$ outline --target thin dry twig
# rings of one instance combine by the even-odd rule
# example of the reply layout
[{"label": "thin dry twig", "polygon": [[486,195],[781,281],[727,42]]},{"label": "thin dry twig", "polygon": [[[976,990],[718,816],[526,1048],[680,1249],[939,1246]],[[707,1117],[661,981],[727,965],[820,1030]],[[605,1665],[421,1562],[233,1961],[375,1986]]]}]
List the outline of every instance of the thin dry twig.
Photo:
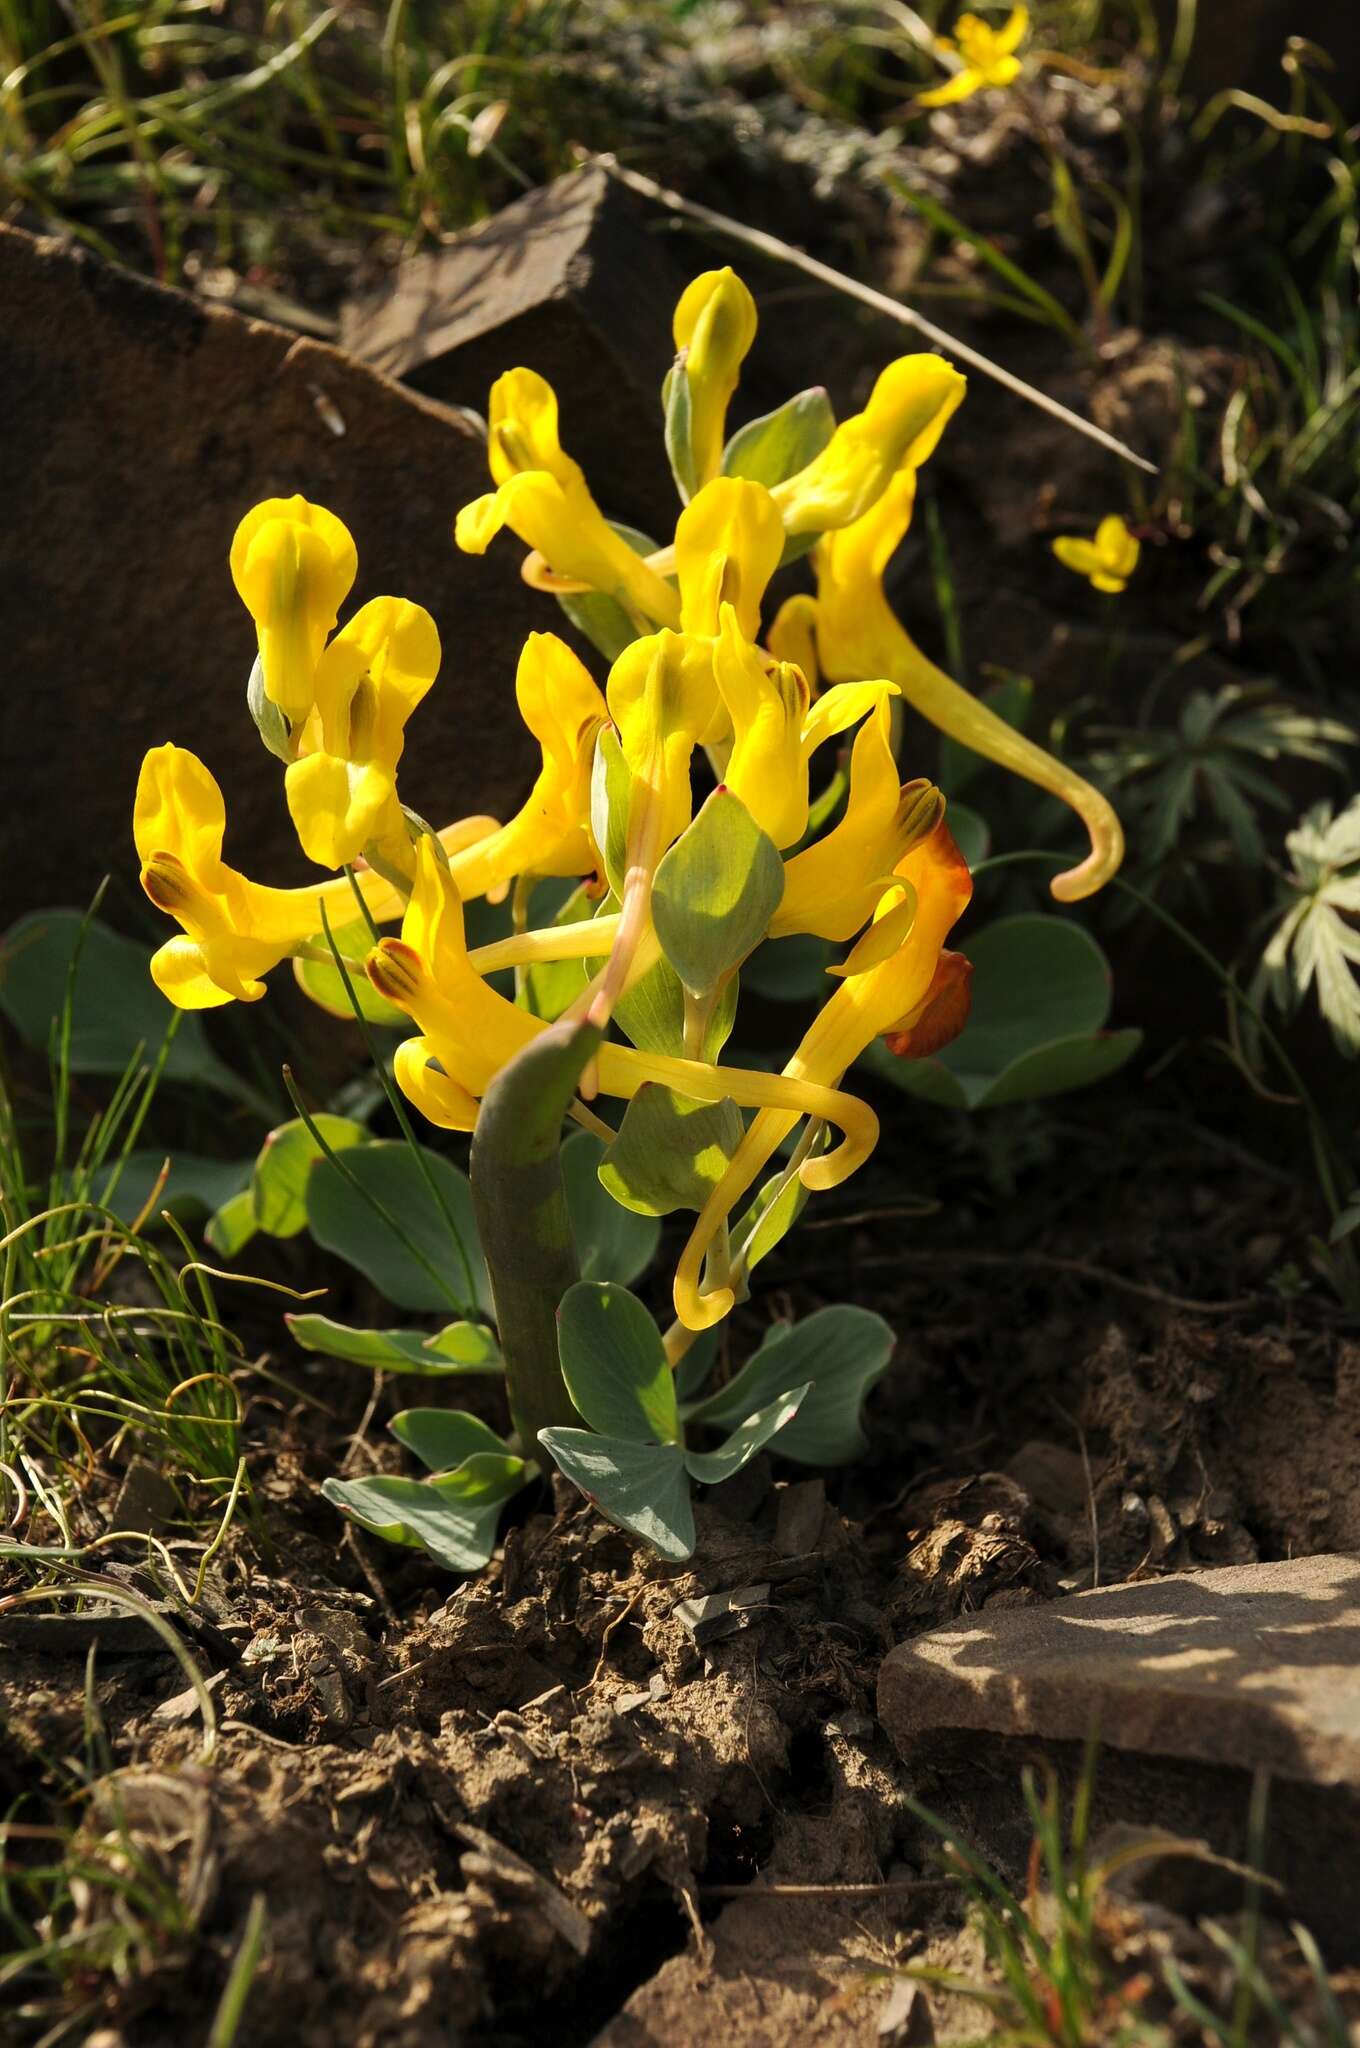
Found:
[{"label": "thin dry twig", "polygon": [[781,263],[794,267],[829,287],[920,333],[923,337],[1135,467],[1155,477],[1158,466],[1136,453],[1120,440],[941,329],[913,309],[809,255],[765,231],[749,227],[728,216],[690,200],[634,170],[621,165],[610,155],[601,153],[584,159],[635,191],[676,214],[692,219]]},{"label": "thin dry twig", "polygon": [[1215,1314],[1237,1313],[1254,1305],[1256,1297],[1249,1296],[1227,1301],[1206,1301],[1183,1297],[1085,1261],[1041,1253],[927,1252],[896,1251],[862,1258],[858,1263],[863,1267],[918,1265],[943,1266],[1030,1267],[1076,1275],[1134,1294],[1162,1305],[1196,1313]]}]

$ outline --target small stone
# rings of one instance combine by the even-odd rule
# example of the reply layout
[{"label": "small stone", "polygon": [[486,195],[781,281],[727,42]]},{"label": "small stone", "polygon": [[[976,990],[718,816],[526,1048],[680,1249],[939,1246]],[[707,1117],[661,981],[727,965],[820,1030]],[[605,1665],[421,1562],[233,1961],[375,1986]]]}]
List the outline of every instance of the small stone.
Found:
[{"label": "small stone", "polygon": [[184,1513],[174,1485],[154,1466],[142,1458],[133,1458],[127,1468],[112,1513],[110,1528],[119,1531],[160,1534]]},{"label": "small stone", "polygon": [[1102,1741],[1113,1748],[1255,1770],[1318,1785],[1360,1786],[1360,1558],[1338,1555],[1227,1567],[1091,1591],[1041,1606],[975,1616],[897,1646],[879,1675],[879,1715],[900,1750],[914,1750],[933,1734],[959,1730],[1080,1741],[1097,1720]]},{"label": "small stone", "polygon": [[690,1634],[696,1645],[703,1645],[735,1632],[748,1624],[751,1613],[767,1605],[771,1587],[767,1583],[736,1588],[729,1591],[679,1602],[672,1612]]},{"label": "small stone", "polygon": [[790,1484],[780,1489],[774,1537],[774,1550],[782,1557],[799,1557],[812,1555],[816,1550],[826,1516],[825,1482],[819,1477]]}]

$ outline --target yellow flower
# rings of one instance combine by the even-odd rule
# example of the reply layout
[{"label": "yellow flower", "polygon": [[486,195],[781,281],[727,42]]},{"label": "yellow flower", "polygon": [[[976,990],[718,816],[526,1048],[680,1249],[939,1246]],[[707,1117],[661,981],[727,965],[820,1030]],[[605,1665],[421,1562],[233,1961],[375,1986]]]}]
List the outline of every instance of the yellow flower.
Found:
[{"label": "yellow flower", "polygon": [[1008,87],[1019,75],[1022,67],[1015,53],[1029,30],[1028,8],[1018,5],[1001,28],[996,30],[973,13],[963,13],[955,23],[956,42],[946,37],[936,37],[936,49],[949,56],[957,55],[962,62],[945,84],[917,96],[918,106],[936,107],[962,101],[982,89]]},{"label": "yellow flower", "polygon": [[633,641],[614,662],[606,686],[607,703],[633,783],[628,832],[630,861],[651,869],[690,822],[692,807],[690,764],[694,749],[707,734],[722,727],[721,704],[714,676],[713,643],[706,637],[663,631]]},{"label": "yellow flower", "polygon": [[[428,840],[418,848],[416,882],[399,938],[384,938],[368,957],[367,971],[378,992],[412,1016],[421,1034],[400,1049],[393,1068],[403,1092],[431,1121],[444,1128],[472,1129],[481,1095],[501,1068],[548,1026],[487,986],[468,956],[459,890]],[[778,1076],[639,1051],[628,1046],[605,1042],[596,1057],[598,1087],[601,1093],[628,1101],[646,1083],[656,1083],[703,1103],[730,1099],[747,1108],[787,1110],[791,1123],[804,1113],[826,1119],[846,1133],[842,1145],[817,1163],[832,1174],[845,1160],[847,1172],[869,1155],[878,1128],[871,1112],[855,1098],[810,1082],[792,1083]]]},{"label": "yellow flower", "polygon": [[481,555],[506,525],[561,579],[609,594],[657,624],[679,625],[679,599],[674,589],[615,533],[593,499],[580,467],[560,448],[557,399],[550,385],[536,373],[522,368],[505,373],[492,387],[489,420],[489,461],[498,489],[466,505],[456,516],[455,543],[465,552]]},{"label": "yellow flower", "polygon": [[[867,513],[847,528],[825,534],[812,553],[818,591],[809,620],[806,600],[792,600],[782,609],[770,636],[772,646],[784,646],[795,632],[804,636],[812,626],[821,673],[833,681],[869,675],[891,678],[911,706],[950,737],[1059,797],[1078,813],[1090,834],[1091,852],[1082,863],[1052,881],[1052,894],[1061,901],[1076,901],[1101,888],[1120,867],[1124,846],[1122,828],[1108,800],[1081,777],[1031,742],[926,659],[893,612],[883,589],[883,575],[910,522],[916,487],[915,472],[907,468],[896,475]],[[794,618],[785,620],[795,602],[805,607]]]},{"label": "yellow flower", "polygon": [[785,894],[768,930],[771,938],[804,933],[839,942],[850,940],[869,920],[906,851],[934,827],[944,810],[939,791],[922,779],[901,786],[891,735],[891,702],[885,696],[859,728],[851,753],[848,801],[843,816],[831,830],[785,863]]},{"label": "yellow flower", "polygon": [[[899,1038],[919,1028],[935,994],[953,978],[940,972],[944,940],[971,898],[971,876],[942,820],[899,861],[894,883],[879,905],[880,914],[839,971],[843,978],[784,1070],[783,1079],[794,1086],[836,1087],[845,1071],[876,1037],[890,1032]],[[697,1221],[677,1268],[673,1299],[678,1318],[689,1330],[703,1330],[721,1319],[733,1306],[733,1290],[720,1282],[706,1293],[700,1289],[703,1264],[726,1217],[750,1188],[799,1119],[781,1107],[757,1114]],[[836,1185],[846,1177],[844,1145],[830,1155],[808,1157],[799,1171],[804,1185],[815,1190]],[[960,1029],[966,1013],[955,1004],[951,1021]]]},{"label": "yellow flower", "polygon": [[[334,926],[352,922],[356,905],[347,878],[316,887],[282,890],[253,883],[221,859],[226,809],[220,788],[204,764],[190,751],[169,743],[149,751],[142,762],[134,810],[134,832],[144,890],[153,902],[180,922],[184,933],[160,948],[150,964],[154,981],[170,1001],[184,1010],[215,1007],[234,999],[253,1001],[265,994],[262,975],[323,929],[323,911]],[[395,891],[370,873],[360,883],[371,914],[378,919],[396,917],[401,905]]]},{"label": "yellow flower", "polygon": [[917,469],[932,453],[966,390],[966,381],[942,356],[926,353],[902,357],[887,366],[878,377],[865,410],[840,423],[826,447],[804,469],[777,486],[773,492],[788,535],[818,534],[849,525],[872,506],[897,471]]},{"label": "yellow flower", "polygon": [[604,697],[576,655],[553,633],[532,633],[526,639],[516,673],[516,699],[525,725],[540,743],[543,766],[523,807],[505,826],[461,852],[451,853],[449,867],[463,901],[484,894],[517,875],[571,876],[591,873],[599,862],[590,834],[590,789],[596,739],[609,714]]},{"label": "yellow flower", "polygon": [[1061,536],[1052,541],[1053,553],[1064,566],[1088,578],[1093,588],[1101,592],[1117,594],[1124,590],[1138,563],[1141,546],[1120,516],[1110,515],[1100,521],[1092,540],[1074,536]]},{"label": "yellow flower", "polygon": [[674,341],[685,360],[674,371],[688,379],[691,422],[690,436],[696,492],[719,474],[725,438],[726,413],[738,382],[741,365],[756,338],[757,316],[751,293],[729,266],[699,275],[686,288],[676,306],[673,325]]},{"label": "yellow flower", "polygon": [[721,606],[721,629],[713,657],[715,678],[731,723],[733,738],[723,781],[779,848],[795,843],[808,828],[810,757],[819,743],[852,725],[882,699],[896,694],[895,686],[886,681],[856,681],[828,691],[813,704],[807,679],[797,665],[769,661],[743,638],[734,607]]},{"label": "yellow flower", "polygon": [[762,485],[748,480],[719,476],[699,491],[678,519],[673,553],[680,589],[682,631],[715,638],[719,629],[719,607],[725,602],[734,606],[743,636],[752,643],[759,638],[761,604],[768,585],[780,563],[785,537],[781,514],[770,493]]},{"label": "yellow flower", "polygon": [[383,848],[405,867],[407,837],[396,793],[396,773],[404,743],[406,721],[434,682],[442,653],[434,621],[422,607],[401,599],[381,597],[363,606],[326,648],[316,668],[315,709],[302,737],[302,757],[288,765],[284,778],[288,808],[304,852],[322,867],[337,868],[353,863],[370,843]]},{"label": "yellow flower", "polygon": [[327,638],[357,573],[357,552],[349,532],[337,517],[297,495],[289,499],[269,499],[254,507],[237,526],[230,553],[231,573],[239,595],[256,622],[265,695],[297,726],[312,710],[315,671]]}]

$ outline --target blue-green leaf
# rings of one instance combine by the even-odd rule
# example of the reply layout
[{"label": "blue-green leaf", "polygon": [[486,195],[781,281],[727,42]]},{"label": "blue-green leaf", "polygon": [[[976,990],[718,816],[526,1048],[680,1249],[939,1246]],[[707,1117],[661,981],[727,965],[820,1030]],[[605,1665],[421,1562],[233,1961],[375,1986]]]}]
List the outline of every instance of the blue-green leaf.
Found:
[{"label": "blue-green leaf", "polygon": [[[347,966],[348,978],[364,1020],[377,1025],[409,1029],[409,1018],[394,1005],[387,1001],[369,981],[363,962],[373,942],[369,928],[361,919],[331,929],[335,944]],[[296,957],[292,963],[295,979],[309,999],[326,1012],[351,1023],[354,1019],[354,1009],[324,932],[318,932],[311,942],[317,951],[328,956],[324,959]]]},{"label": "blue-green leaf", "polygon": [[699,1212],[721,1179],[744,1134],[744,1119],[728,1097],[717,1103],[703,1103],[654,1083],[645,1083],[628,1104],[617,1137],[599,1163],[599,1181],[616,1203],[642,1216],[659,1217],[683,1208]]},{"label": "blue-green leaf", "polygon": [[[489,1426],[473,1415],[458,1410],[421,1408],[400,1411],[392,1417],[389,1426],[393,1435],[431,1471],[443,1473],[460,1467],[471,1457],[484,1454],[509,1460],[513,1457],[506,1444]],[[513,1459],[515,1463],[523,1469],[523,1459]]]},{"label": "blue-green leaf", "polygon": [[141,1046],[147,1066],[152,1063],[176,1014],[179,1022],[164,1067],[165,1078],[204,1085],[238,1097],[242,1087],[210,1048],[201,1018],[191,1012],[176,1013],[151,980],[149,965],[151,948],[126,938],[76,909],[61,908],[31,912],[9,927],[0,946],[0,1008],[27,1044],[45,1052],[55,1022],[62,1016],[71,961],[79,942],[81,950],[72,990],[69,1064],[74,1073],[122,1074]]},{"label": "blue-green leaf", "polygon": [[945,1105],[978,1109],[1062,1092],[1099,1082],[1127,1062],[1142,1041],[1138,1030],[1102,1033],[1111,1000],[1110,969],[1099,944],[1082,926],[1062,917],[1029,912],[999,920],[966,940],[964,948],[973,964],[970,1017],[962,1035],[938,1054],[923,1060],[897,1059],[877,1042],[864,1057],[866,1065],[910,1094]]},{"label": "blue-green leaf", "polygon": [[[307,1188],[313,1168],[325,1155],[306,1124],[298,1117],[279,1126],[267,1135],[252,1174],[252,1196],[257,1227],[273,1237],[287,1238],[300,1234],[307,1224]],[[346,1117],[320,1112],[312,1120],[331,1151],[343,1152],[366,1142],[369,1136],[364,1126]]]},{"label": "blue-green leaf", "polygon": [[879,1315],[853,1305],[836,1305],[819,1310],[801,1322],[771,1331],[757,1352],[725,1387],[688,1410],[688,1420],[736,1424],[795,1387],[811,1384],[795,1418],[781,1434],[779,1453],[804,1464],[841,1464],[858,1457],[867,1445],[859,1416],[865,1394],[888,1367],[895,1341],[891,1328]]},{"label": "blue-green leaf", "polygon": [[724,450],[721,465],[724,474],[754,481],[772,490],[810,464],[829,442],[835,430],[835,415],[825,388],[812,387],[794,396],[777,409],[748,423],[731,436]]},{"label": "blue-green leaf", "polygon": [[613,1155],[593,1133],[582,1131],[573,1134],[562,1146],[560,1157],[565,1195],[581,1277],[588,1281],[613,1281],[625,1286],[644,1272],[654,1258],[660,1238],[660,1224],[652,1217],[636,1214],[621,1205],[601,1182],[600,1162]]},{"label": "blue-green leaf", "polygon": [[492,1556],[501,1507],[520,1488],[524,1468],[521,1460],[483,1454],[468,1459],[458,1470],[427,1481],[384,1475],[352,1480],[327,1479],[321,1488],[326,1499],[371,1532],[396,1544],[421,1549],[447,1569],[462,1574],[479,1571]]},{"label": "blue-green leaf", "polygon": [[[467,1176],[443,1156],[422,1148],[425,1166],[441,1190],[443,1209],[431,1194],[412,1147],[402,1142],[380,1141],[360,1146],[344,1155],[343,1166],[395,1221],[395,1229],[346,1179],[339,1166],[324,1158],[313,1167],[307,1186],[307,1219],[315,1240],[360,1270],[389,1302],[414,1312],[437,1313],[475,1308],[491,1315],[490,1287],[478,1242]],[[471,1300],[466,1267],[444,1209],[448,1210],[471,1272]]]},{"label": "blue-green leaf", "polygon": [[564,1378],[578,1413],[600,1434],[640,1441],[676,1442],[680,1433],[674,1383],[655,1322],[641,1302],[623,1287],[582,1281],[568,1290],[558,1310],[559,1354]]},{"label": "blue-green leaf", "polygon": [[653,882],[652,913],[657,937],[684,987],[696,997],[716,988],[761,942],[784,893],[784,869],[778,850],[734,793],[721,786],[709,796],[696,818],[660,861]]},{"label": "blue-green leaf", "polygon": [[178,1217],[211,1213],[241,1193],[251,1175],[252,1161],[220,1160],[186,1152],[170,1152],[149,1148],[131,1151],[119,1166],[108,1168],[96,1198],[122,1220],[130,1223],[140,1214],[153,1193],[168,1155],[170,1169],[154,1203],[153,1220],[166,1208]]},{"label": "blue-green leaf", "polygon": [[434,1377],[503,1373],[504,1366],[492,1331],[481,1324],[460,1320],[433,1334],[415,1331],[354,1329],[316,1313],[285,1315],[292,1337],[305,1349],[372,1369]]},{"label": "blue-green leaf", "polygon": [[717,1484],[739,1472],[761,1448],[792,1422],[805,1398],[811,1390],[808,1383],[789,1391],[745,1419],[716,1450],[706,1453],[686,1451],[685,1461],[690,1477],[703,1484]]},{"label": "blue-green leaf", "polygon": [[557,1427],[540,1431],[540,1441],[561,1469],[608,1519],[641,1538],[665,1559],[678,1563],[693,1554],[695,1531],[684,1456],[677,1444],[646,1444],[601,1436],[585,1430]]}]

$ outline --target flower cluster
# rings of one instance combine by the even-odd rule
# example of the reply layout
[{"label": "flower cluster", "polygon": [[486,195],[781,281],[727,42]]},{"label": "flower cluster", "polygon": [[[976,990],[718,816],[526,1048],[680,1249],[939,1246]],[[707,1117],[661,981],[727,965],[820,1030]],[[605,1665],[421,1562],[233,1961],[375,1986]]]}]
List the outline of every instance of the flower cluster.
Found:
[{"label": "flower cluster", "polygon": [[[776,1199],[841,1183],[873,1150],[878,1122],[843,1077],[876,1037],[906,1058],[934,1051],[967,1017],[967,964],[945,946],[972,888],[932,784],[903,778],[896,760],[903,706],[1070,802],[1089,827],[1090,854],[1054,887],[1068,900],[1101,886],[1122,855],[1118,823],[1100,795],[979,704],[920,654],[884,595],[883,574],[911,519],[917,476],[964,396],[964,378],[936,354],[905,355],[882,371],[862,411],[836,425],[823,391],[809,391],[728,439],[725,418],[757,326],[753,298],[726,268],[696,277],[675,308],[676,361],[663,393],[666,445],[683,505],[670,542],[657,548],[609,522],[559,438],[556,394],[533,370],[511,369],[491,391],[488,452],[493,489],[458,514],[456,544],[480,554],[506,529],[526,547],[525,582],[555,596],[611,659],[603,691],[568,644],[547,630],[528,634],[515,679],[519,713],[541,749],[541,769],[522,808],[506,822],[476,815],[436,832],[401,806],[397,784],[406,725],[436,678],[441,650],[433,619],[407,599],[378,597],[336,627],[358,563],[342,522],[301,498],[268,501],[246,515],[231,546],[231,573],[259,636],[248,701],[263,740],[283,762],[284,798],[305,854],[333,878],[289,891],[254,882],[223,862],[223,795],[202,762],[172,743],[147,754],[134,826],[145,891],[182,926],[152,962],[157,985],[182,1008],[258,999],[271,966],[316,956],[337,927],[401,922],[362,961],[375,990],[416,1026],[394,1058],[398,1085],[434,1125],[470,1131],[490,1080],[561,1013],[613,1028],[582,1080],[579,1118],[613,1136],[590,1103],[602,1098],[669,1104],[677,1133],[692,1118],[707,1132],[706,1170],[688,1201],[697,1218],[675,1274],[675,1312],[689,1332],[711,1326],[742,1295],[755,1225]],[[781,1073],[723,1063],[741,967],[757,943],[799,933],[847,947],[826,1002]],[[517,917],[508,937],[470,949],[463,905],[514,888]],[[768,613],[767,592],[781,566],[808,555],[814,585]],[[533,888],[545,877],[579,884],[549,922],[533,924]],[[731,1220],[800,1125],[791,1158],[731,1229]],[[725,1136],[715,1160],[701,1105],[725,1105]],[[848,760],[819,775],[818,753],[849,732]],[[500,994],[488,976],[519,969],[519,1000]],[[546,963],[578,963],[551,977],[552,1001],[534,995]]]}]

